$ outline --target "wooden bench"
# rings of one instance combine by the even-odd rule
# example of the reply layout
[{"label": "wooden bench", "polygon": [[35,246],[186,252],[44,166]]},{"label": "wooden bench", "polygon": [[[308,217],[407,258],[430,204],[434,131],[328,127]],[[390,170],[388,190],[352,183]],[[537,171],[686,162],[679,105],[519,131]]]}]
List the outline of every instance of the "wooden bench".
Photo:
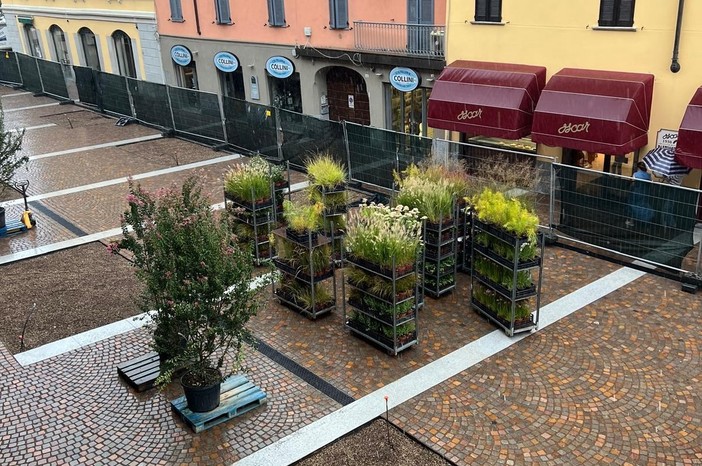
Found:
[{"label": "wooden bench", "polygon": [[156,378],[160,375],[160,360],[159,355],[155,352],[151,352],[145,355],[117,365],[117,371],[119,376],[129,385],[139,393],[154,387]]}]

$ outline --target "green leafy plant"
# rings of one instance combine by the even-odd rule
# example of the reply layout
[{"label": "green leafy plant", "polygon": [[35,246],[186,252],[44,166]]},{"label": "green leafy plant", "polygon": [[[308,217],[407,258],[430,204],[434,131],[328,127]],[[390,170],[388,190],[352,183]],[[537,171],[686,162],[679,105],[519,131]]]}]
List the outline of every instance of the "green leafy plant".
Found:
[{"label": "green leafy plant", "polygon": [[258,203],[271,199],[272,165],[259,157],[255,157],[247,164],[241,163],[234,166],[224,175],[224,188],[226,192],[240,202],[254,203]]},{"label": "green leafy plant", "polygon": [[255,297],[256,291],[249,286],[253,271],[252,257],[249,252],[239,247],[234,240],[227,216],[215,217],[195,178],[188,178],[180,189],[162,190],[155,194],[149,193],[137,185],[129,184],[128,207],[121,219],[123,239],[110,244],[109,249],[113,254],[125,249],[133,255],[137,276],[144,286],[140,307],[145,311],[153,311],[151,325],[154,335],[153,347],[158,353],[168,356],[157,382],[161,384],[168,383],[176,369],[185,368],[192,384],[196,386],[204,386],[220,382],[226,355],[233,349],[235,362],[227,372],[235,370],[241,361],[243,344],[253,342],[252,336],[244,326],[258,310],[259,304]]},{"label": "green leafy plant", "polygon": [[538,217],[517,199],[512,198],[508,198],[502,193],[486,188],[478,195],[473,198],[471,202],[480,221],[494,225],[507,231],[519,237],[525,237],[530,241],[536,241],[539,221]]}]

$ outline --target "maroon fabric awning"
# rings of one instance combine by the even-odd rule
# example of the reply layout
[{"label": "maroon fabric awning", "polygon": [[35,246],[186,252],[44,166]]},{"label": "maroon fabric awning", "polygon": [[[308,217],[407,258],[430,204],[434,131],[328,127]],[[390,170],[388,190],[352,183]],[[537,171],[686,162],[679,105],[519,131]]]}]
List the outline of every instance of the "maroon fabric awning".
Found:
[{"label": "maroon fabric awning", "polygon": [[532,140],[547,145],[615,155],[622,155],[635,150],[647,144],[654,76],[646,74],[576,69],[565,68],[552,76],[541,95],[535,111],[532,129]]},{"label": "maroon fabric awning", "polygon": [[675,160],[681,164],[691,168],[702,168],[702,86],[696,92],[687,108],[680,126],[678,134],[677,145],[675,151]]},{"label": "maroon fabric awning", "polygon": [[434,84],[428,103],[428,126],[443,129],[477,135],[513,139],[518,139],[527,135],[531,132],[532,115],[541,91],[545,86],[546,68],[536,66],[470,61],[460,60],[452,63],[442,71]]}]

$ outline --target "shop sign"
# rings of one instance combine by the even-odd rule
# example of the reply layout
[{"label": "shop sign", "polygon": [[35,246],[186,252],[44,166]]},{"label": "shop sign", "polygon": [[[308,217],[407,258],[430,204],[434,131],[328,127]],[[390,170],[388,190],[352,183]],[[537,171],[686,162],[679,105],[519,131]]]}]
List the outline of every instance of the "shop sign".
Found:
[{"label": "shop sign", "polygon": [[286,58],[281,56],[275,56],[268,59],[266,63],[266,69],[270,75],[276,78],[283,79],[290,77],[293,73],[294,69],[294,66],[292,62]]},{"label": "shop sign", "polygon": [[214,63],[217,69],[224,72],[233,72],[237,70],[239,66],[239,62],[237,58],[234,54],[224,51],[215,54],[214,59]]},{"label": "shop sign", "polygon": [[672,149],[676,148],[678,136],[678,131],[661,129],[657,132],[656,147],[662,147]]},{"label": "shop sign", "polygon": [[171,56],[173,61],[177,64],[181,66],[188,66],[192,60],[192,56],[188,48],[181,45],[176,45],[171,48]]},{"label": "shop sign", "polygon": [[410,68],[400,67],[394,67],[389,74],[389,80],[391,85],[398,90],[402,92],[410,92],[416,89],[420,83],[420,78],[416,72]]},{"label": "shop sign", "polygon": [[482,108],[478,108],[478,109],[471,111],[467,111],[469,110],[465,109],[459,113],[457,117],[456,117],[458,121],[471,120],[475,118],[481,119],[482,117]]},{"label": "shop sign", "polygon": [[32,17],[18,16],[17,19],[19,23],[29,25],[33,25],[33,21],[35,19]]},{"label": "shop sign", "polygon": [[571,123],[564,123],[558,130],[558,134],[564,134],[585,132],[589,132],[590,122],[586,121],[587,122],[579,124]]}]

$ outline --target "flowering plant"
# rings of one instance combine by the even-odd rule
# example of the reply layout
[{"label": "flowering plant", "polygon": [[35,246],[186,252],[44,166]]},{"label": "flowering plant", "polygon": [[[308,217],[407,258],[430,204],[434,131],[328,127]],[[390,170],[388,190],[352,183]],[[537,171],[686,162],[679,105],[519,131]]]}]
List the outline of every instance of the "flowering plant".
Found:
[{"label": "flowering plant", "polygon": [[418,210],[401,205],[392,208],[381,204],[373,203],[369,204],[363,203],[357,211],[350,211],[347,226],[346,247],[349,253],[384,268],[401,267],[410,265],[415,262],[421,243],[421,224]]},{"label": "flowering plant", "polygon": [[125,250],[132,254],[137,276],[144,285],[140,306],[145,311],[153,311],[150,326],[154,333],[153,349],[166,357],[157,383],[169,383],[175,369],[185,367],[190,385],[203,386],[221,382],[225,356],[230,348],[235,350],[233,371],[242,359],[242,343],[254,341],[244,324],[257,312],[259,305],[249,284],[253,271],[252,256],[237,246],[226,215],[217,220],[209,207],[209,203],[194,177],[186,180],[181,189],[161,190],[153,195],[129,181],[128,207],[121,219],[123,238],[109,245],[110,252],[115,253]]}]

